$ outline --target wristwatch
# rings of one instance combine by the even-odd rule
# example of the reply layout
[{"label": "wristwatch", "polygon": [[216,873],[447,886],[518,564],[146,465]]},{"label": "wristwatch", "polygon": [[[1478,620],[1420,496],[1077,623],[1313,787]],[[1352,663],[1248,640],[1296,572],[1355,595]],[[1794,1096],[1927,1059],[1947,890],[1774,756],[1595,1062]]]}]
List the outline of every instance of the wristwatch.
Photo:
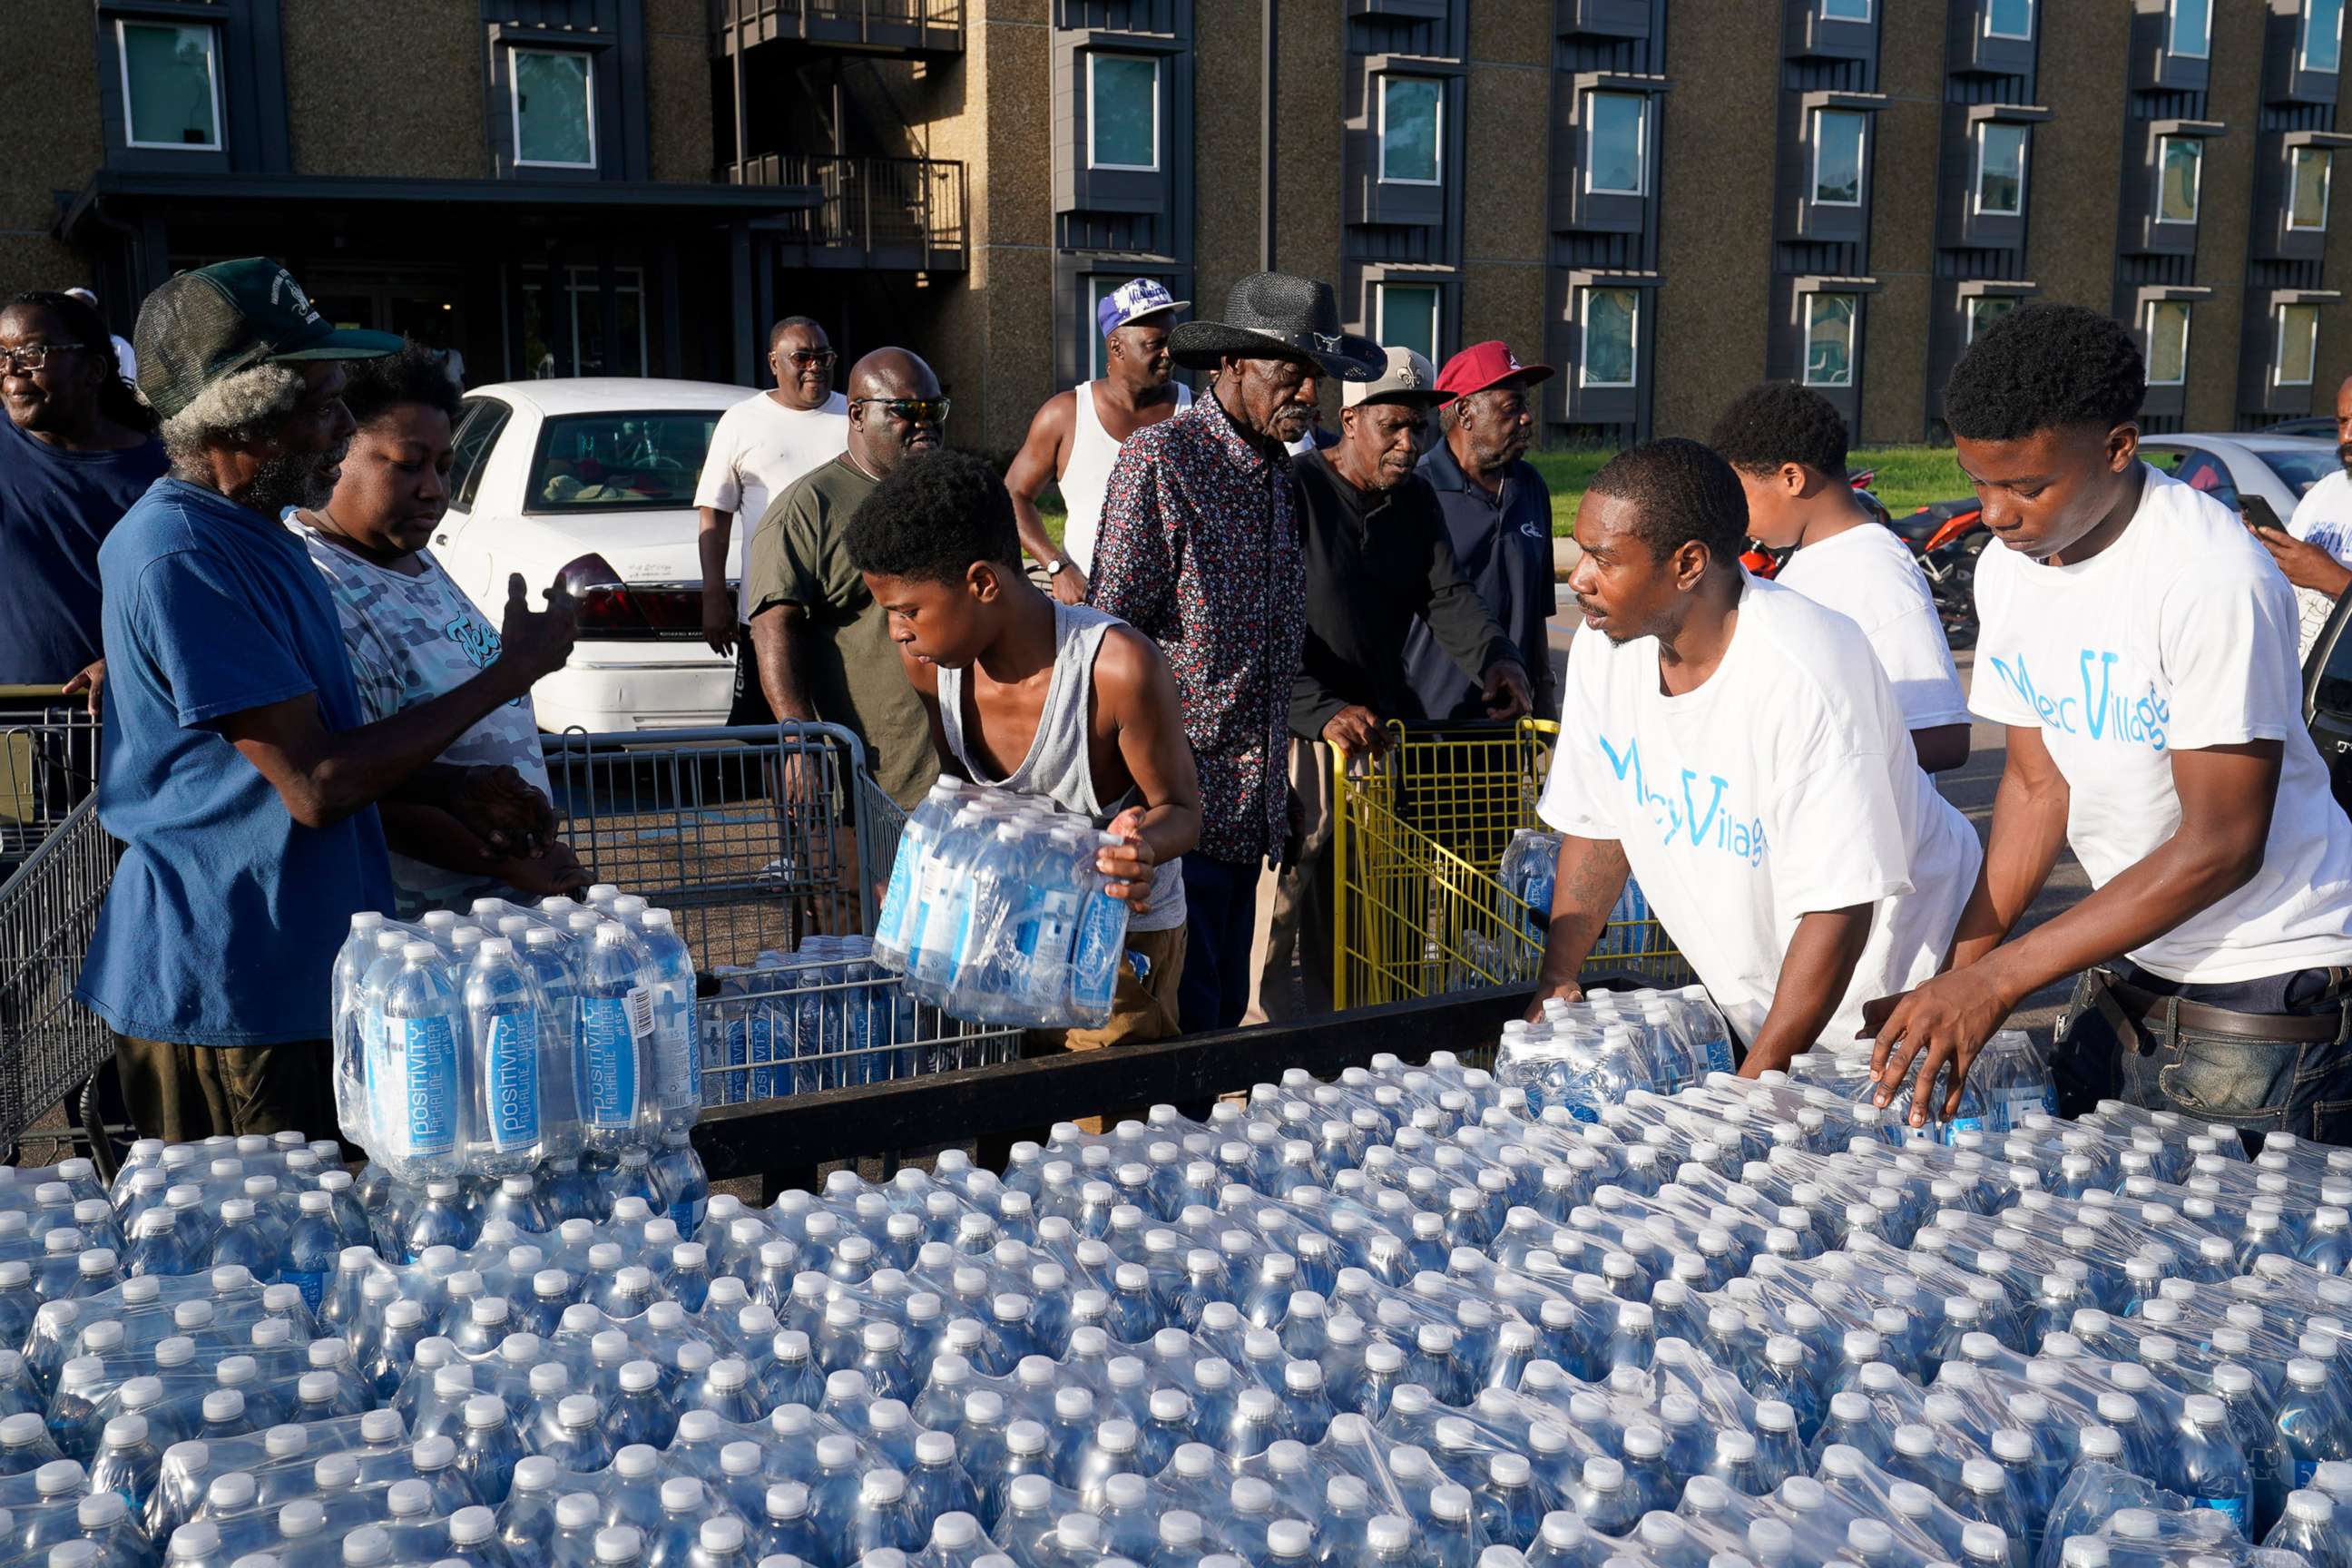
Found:
[{"label": "wristwatch", "polygon": [[1060,557],[1048,563],[1045,569],[1049,578],[1057,576],[1071,564],[1067,557]]}]

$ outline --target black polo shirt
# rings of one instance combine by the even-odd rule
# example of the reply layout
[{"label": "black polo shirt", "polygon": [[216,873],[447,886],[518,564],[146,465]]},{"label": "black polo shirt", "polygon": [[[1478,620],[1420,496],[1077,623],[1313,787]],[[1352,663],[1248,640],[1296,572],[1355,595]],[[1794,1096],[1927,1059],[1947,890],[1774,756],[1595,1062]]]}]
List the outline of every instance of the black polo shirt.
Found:
[{"label": "black polo shirt", "polygon": [[[1461,571],[1508,638],[1528,677],[1536,717],[1556,717],[1559,702],[1549,666],[1549,621],[1557,605],[1549,489],[1536,468],[1522,459],[1508,466],[1499,494],[1491,495],[1465,474],[1446,442],[1440,440],[1422,460],[1419,472],[1430,482],[1444,517],[1446,539]],[[1435,720],[1485,718],[1476,681],[1465,679],[1445,649],[1423,630],[1415,630],[1405,651],[1409,679],[1423,711]]]}]

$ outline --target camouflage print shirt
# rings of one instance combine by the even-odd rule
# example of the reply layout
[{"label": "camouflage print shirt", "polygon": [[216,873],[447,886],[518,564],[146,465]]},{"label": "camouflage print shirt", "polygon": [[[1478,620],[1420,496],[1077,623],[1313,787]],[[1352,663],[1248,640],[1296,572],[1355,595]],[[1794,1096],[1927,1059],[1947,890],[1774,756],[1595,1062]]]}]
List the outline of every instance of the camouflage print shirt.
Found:
[{"label": "camouflage print shirt", "polygon": [[[489,666],[501,649],[499,629],[424,550],[412,559],[423,570],[415,576],[362,559],[289,516],[288,521],[328,584],[365,721],[371,723],[442,694]],[[460,736],[437,760],[452,765],[511,765],[528,782],[545,793],[548,779],[531,705],[523,698],[502,706]],[[394,852],[390,857],[400,917],[413,920],[429,909],[466,907],[474,898],[507,891],[496,880],[434,867]]]}]

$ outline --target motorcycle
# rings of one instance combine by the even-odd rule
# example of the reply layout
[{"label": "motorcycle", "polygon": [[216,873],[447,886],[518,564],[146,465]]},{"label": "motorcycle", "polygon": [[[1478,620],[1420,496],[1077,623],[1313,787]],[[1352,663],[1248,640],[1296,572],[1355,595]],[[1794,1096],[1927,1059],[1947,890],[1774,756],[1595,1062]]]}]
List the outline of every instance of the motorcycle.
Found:
[{"label": "motorcycle", "polygon": [[1888,526],[1910,545],[1927,580],[1950,646],[1958,649],[1972,646],[1978,631],[1972,585],[1979,560],[1992,536],[1982,525],[1981,505],[1972,497],[1928,504],[1900,519],[1890,520]]}]

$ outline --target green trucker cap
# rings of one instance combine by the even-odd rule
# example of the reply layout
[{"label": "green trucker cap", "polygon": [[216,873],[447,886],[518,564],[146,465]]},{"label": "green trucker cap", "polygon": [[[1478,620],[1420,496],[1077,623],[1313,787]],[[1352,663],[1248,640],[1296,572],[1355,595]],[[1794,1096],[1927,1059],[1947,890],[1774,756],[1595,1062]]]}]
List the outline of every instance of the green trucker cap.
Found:
[{"label": "green trucker cap", "polygon": [[322,318],[283,264],[259,256],[222,262],[177,274],[154,289],[142,304],[134,335],[140,393],[163,419],[178,416],[215,382],[262,363],[381,357],[399,352],[404,341],[396,335],[360,330],[339,330]]}]

